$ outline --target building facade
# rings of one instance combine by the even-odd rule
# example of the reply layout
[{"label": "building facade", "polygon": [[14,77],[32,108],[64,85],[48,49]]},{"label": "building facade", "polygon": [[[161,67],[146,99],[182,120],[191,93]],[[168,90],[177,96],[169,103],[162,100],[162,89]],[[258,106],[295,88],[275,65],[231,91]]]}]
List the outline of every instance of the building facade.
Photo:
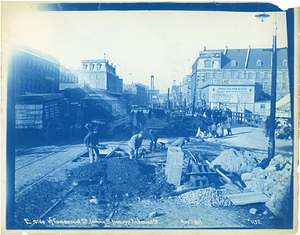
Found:
[{"label": "building facade", "polygon": [[148,89],[145,85],[133,83],[131,84],[123,84],[123,92],[122,96],[128,101],[130,105],[147,105],[148,103]]},{"label": "building facade", "polygon": [[[249,47],[246,49],[228,49],[227,47],[223,50],[207,50],[204,46],[204,50],[199,52],[199,56],[196,60],[192,67],[191,83],[192,97],[195,96],[195,106],[205,105],[211,108],[218,108],[221,103],[233,111],[239,111],[243,112],[247,110],[251,112],[255,112],[255,107],[254,103],[263,100],[270,100],[271,89],[272,49],[253,49]],[[277,54],[277,101],[289,93],[287,57],[287,48],[279,48]]]},{"label": "building facade", "polygon": [[192,100],[191,83],[191,77],[192,76],[188,75],[184,78],[183,77],[182,94],[182,101],[185,106],[190,105],[188,104],[192,104],[193,100]]},{"label": "building facade", "polygon": [[82,67],[79,73],[79,83],[83,84],[87,84],[92,88],[99,88],[107,91],[111,93],[120,94],[122,93],[123,87],[123,80],[118,77],[116,73],[116,66],[113,66],[113,64],[109,64],[109,61],[105,59],[97,59],[95,60],[82,60]]},{"label": "building facade", "polygon": [[175,81],[174,79],[173,84],[171,88],[171,99],[173,106],[174,109],[177,105],[178,106],[182,105],[182,93],[181,88],[182,90],[181,82],[180,85],[176,85],[176,79]]},{"label": "building facade", "polygon": [[66,68],[65,66],[61,65],[60,67],[59,80],[60,84],[67,83],[78,83],[78,71],[75,70],[71,68]]},{"label": "building facade", "polygon": [[15,48],[13,51],[11,60],[12,72],[16,82],[15,87],[17,95],[33,94],[44,93],[54,93],[58,92],[59,88],[59,71],[60,65],[59,60],[52,56],[45,53],[24,45]]}]

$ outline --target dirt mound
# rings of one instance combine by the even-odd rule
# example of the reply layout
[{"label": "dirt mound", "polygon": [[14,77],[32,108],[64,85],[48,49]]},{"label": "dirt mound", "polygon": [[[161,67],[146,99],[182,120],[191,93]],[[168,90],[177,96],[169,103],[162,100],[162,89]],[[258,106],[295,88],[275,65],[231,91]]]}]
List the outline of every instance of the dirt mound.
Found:
[{"label": "dirt mound", "polygon": [[149,165],[145,165],[135,160],[127,158],[110,158],[106,159],[101,159],[97,163],[85,166],[78,172],[74,175],[78,182],[78,186],[76,191],[85,196],[95,196],[101,202],[106,203],[104,202],[120,201],[129,199],[135,197],[143,198],[158,197],[174,189],[174,186],[167,183],[164,175],[162,172],[158,173],[154,166]]},{"label": "dirt mound", "polygon": [[222,152],[220,156],[215,159],[212,163],[214,165],[221,165],[221,166],[225,171],[233,173],[240,175],[244,173],[251,172],[261,161],[263,159],[267,156],[259,153],[255,153],[247,151],[238,151],[235,149],[231,148]]}]

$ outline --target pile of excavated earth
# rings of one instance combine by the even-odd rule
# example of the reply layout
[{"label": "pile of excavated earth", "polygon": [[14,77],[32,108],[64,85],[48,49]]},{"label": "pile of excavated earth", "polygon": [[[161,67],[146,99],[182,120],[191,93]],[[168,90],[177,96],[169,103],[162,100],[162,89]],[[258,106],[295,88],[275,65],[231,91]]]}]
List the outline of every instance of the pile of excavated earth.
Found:
[{"label": "pile of excavated earth", "polygon": [[84,196],[88,196],[97,199],[97,203],[106,203],[120,201],[126,201],[133,197],[146,198],[158,198],[174,189],[174,186],[166,182],[164,174],[162,172],[158,172],[154,166],[142,164],[138,161],[124,157],[118,158],[104,158],[93,164],[83,166],[79,171],[75,171],[74,176],[78,184],[76,191]]}]

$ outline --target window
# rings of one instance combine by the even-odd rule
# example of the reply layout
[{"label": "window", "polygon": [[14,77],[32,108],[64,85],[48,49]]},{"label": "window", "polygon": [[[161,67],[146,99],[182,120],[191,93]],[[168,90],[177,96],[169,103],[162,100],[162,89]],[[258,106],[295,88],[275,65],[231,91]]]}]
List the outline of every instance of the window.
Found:
[{"label": "window", "polygon": [[102,65],[103,64],[97,64],[97,70],[100,70]]},{"label": "window", "polygon": [[235,76],[235,72],[231,71],[233,72],[230,72],[230,77],[232,80]]},{"label": "window", "polygon": [[209,79],[211,78],[211,73],[206,73],[206,78]]},{"label": "window", "polygon": [[260,72],[256,72],[256,78],[259,79],[260,77]]},{"label": "window", "polygon": [[282,82],[282,89],[287,89],[286,84],[286,82]]},{"label": "window", "polygon": [[283,72],[282,75],[283,80],[286,80],[287,78],[287,73],[285,72]]},{"label": "window", "polygon": [[223,73],[219,72],[218,73],[218,78],[221,79],[222,79],[223,75]]},{"label": "window", "polygon": [[237,64],[235,60],[232,60],[231,62],[231,66],[236,66]]},{"label": "window", "polygon": [[217,72],[213,73],[213,78],[216,79],[217,79],[217,73],[215,73]]},{"label": "window", "polygon": [[282,66],[287,66],[287,60],[283,60],[282,62]]},{"label": "window", "polygon": [[238,78],[241,79],[242,79],[242,72],[239,72],[238,74]]},{"label": "window", "polygon": [[206,60],[205,62],[204,60],[205,66],[205,68],[212,68],[212,64],[213,64],[211,60]]},{"label": "window", "polygon": [[263,88],[265,91],[268,87],[268,82],[264,82],[263,84]]},{"label": "window", "polygon": [[94,69],[94,64],[92,62],[90,65],[90,70],[93,71]]},{"label": "window", "polygon": [[265,79],[269,78],[269,72],[265,71],[267,72],[264,72],[264,77]]},{"label": "window", "polygon": [[261,60],[257,60],[256,62],[256,66],[261,66],[262,62],[261,64]]}]

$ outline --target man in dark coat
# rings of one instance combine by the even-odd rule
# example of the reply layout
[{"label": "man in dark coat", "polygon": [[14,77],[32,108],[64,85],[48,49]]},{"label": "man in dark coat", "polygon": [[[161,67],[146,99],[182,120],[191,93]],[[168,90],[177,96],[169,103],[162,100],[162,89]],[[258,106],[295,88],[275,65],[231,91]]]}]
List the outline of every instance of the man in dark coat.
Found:
[{"label": "man in dark coat", "polygon": [[149,131],[150,141],[150,151],[152,152],[157,150],[157,146],[158,134],[154,131],[152,129]]}]

